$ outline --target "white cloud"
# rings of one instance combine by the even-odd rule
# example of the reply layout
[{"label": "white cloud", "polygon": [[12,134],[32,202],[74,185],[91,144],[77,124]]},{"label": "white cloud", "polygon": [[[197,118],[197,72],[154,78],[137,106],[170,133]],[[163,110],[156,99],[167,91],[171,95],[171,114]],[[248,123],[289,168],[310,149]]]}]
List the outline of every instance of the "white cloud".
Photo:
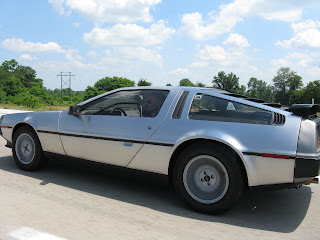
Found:
[{"label": "white cloud", "polygon": [[18,57],[20,58],[17,59],[21,60],[30,61],[37,60],[38,58],[34,56],[32,56],[29,54],[24,54]]},{"label": "white cloud", "polygon": [[[2,40],[1,46],[15,52],[23,52],[44,53],[59,53],[64,54],[66,59],[69,61],[75,61],[80,62],[83,58],[78,54],[78,50],[74,49],[63,49],[58,43],[52,42],[44,43],[36,42],[38,43],[31,42],[27,42],[22,39],[10,38],[12,39],[7,39],[3,41]],[[19,58],[26,60],[35,60],[35,58],[28,54],[24,54]]]},{"label": "white cloud", "polygon": [[[191,72],[199,75],[199,77],[194,78],[198,80],[201,79],[212,79],[212,76],[217,74],[220,71],[224,71],[227,73],[234,72],[240,79],[240,84],[246,84],[250,77],[259,75],[258,60],[253,58],[247,54],[243,48],[224,48],[220,46],[215,46],[207,45],[202,48],[200,48],[198,52],[195,56],[195,61],[191,65],[193,68]],[[209,83],[204,81],[208,85],[212,84]],[[203,80],[199,80],[202,82]]]},{"label": "white cloud", "polygon": [[278,59],[274,59],[271,61],[271,65],[276,68],[285,67],[289,66],[293,68],[293,69],[298,68],[304,68],[311,67],[313,62],[313,58],[317,56],[298,52],[294,52],[289,54],[286,57]]},{"label": "white cloud", "polygon": [[131,46],[148,46],[160,44],[167,40],[171,35],[175,33],[174,29],[167,27],[165,22],[161,20],[151,25],[150,28],[144,28],[135,24],[118,24],[110,28],[102,28],[96,27],[89,33],[85,33],[83,37],[85,41],[91,45],[96,46],[111,46],[109,45],[118,46],[122,45]]},{"label": "white cloud", "polygon": [[12,51],[25,52],[54,52],[58,53],[63,51],[60,45],[55,42],[42,43],[38,42],[36,43],[30,42],[26,42],[22,39],[13,38],[9,39],[5,39],[1,44],[2,47],[8,49]]},{"label": "white cloud", "polygon": [[120,48],[115,48],[113,51],[114,55],[116,58],[124,60],[128,60],[132,62],[136,61],[150,63],[155,66],[160,67],[162,67],[163,61],[163,59],[161,55],[155,51],[141,47],[118,47]]},{"label": "white cloud", "polygon": [[64,0],[48,0],[49,3],[52,4],[53,7],[55,11],[61,15],[63,15],[65,11],[64,6],[63,7]]},{"label": "white cloud", "polygon": [[244,16],[248,15],[255,4],[261,0],[237,0],[232,3],[220,6],[220,10],[219,14],[215,15],[209,14],[211,17],[210,21],[204,21],[201,14],[197,12],[189,14],[184,14],[181,20],[183,25],[181,31],[188,35],[190,37],[196,40],[204,40],[213,38],[217,36],[231,31],[232,29],[237,23],[242,21]]},{"label": "white cloud", "polygon": [[[78,55],[76,50],[72,51],[66,56],[65,60],[61,59],[56,61],[49,60],[45,61],[39,61],[31,65],[36,69],[46,69],[45,73],[49,71],[51,72],[72,71],[72,73],[76,75],[77,83],[73,85],[76,90],[84,90],[88,85],[92,85],[100,79],[106,76],[119,76],[126,77],[133,80],[138,81],[141,77],[149,79],[154,83],[155,83],[153,79],[159,75],[158,69],[161,69],[163,63],[163,59],[156,49],[148,49],[140,47],[115,47],[101,52],[97,58],[85,58],[85,61]],[[55,75],[53,74],[54,77],[44,79],[45,86],[51,88],[56,88],[55,81],[56,83]],[[160,81],[157,85],[161,85]]]},{"label": "white cloud", "polygon": [[178,68],[174,70],[168,72],[168,74],[173,75],[189,75],[190,73],[190,71],[188,69],[184,68]]},{"label": "white cloud", "polygon": [[279,10],[263,11],[262,9],[260,15],[266,19],[269,20],[278,20],[282,21],[289,22],[295,21],[301,19],[302,11],[302,9],[294,9],[290,10]]},{"label": "white cloud", "polygon": [[222,4],[218,13],[209,12],[207,19],[203,19],[203,16],[198,12],[184,14],[181,19],[182,25],[180,31],[182,32],[191,38],[197,40],[208,40],[231,31],[235,25],[243,21],[245,17],[254,16],[258,16],[270,21],[278,21],[293,22],[301,19],[304,8],[311,7],[315,5],[320,5],[318,0],[299,1],[285,0],[270,0],[266,1],[262,0],[236,0],[228,4]]},{"label": "white cloud", "polygon": [[106,49],[108,50],[105,50],[105,55],[109,57],[113,56],[112,55],[112,51],[110,49]]},{"label": "white cloud", "polygon": [[65,57],[68,61],[72,61],[79,62],[83,60],[83,58],[78,54],[78,50],[73,49],[69,49],[64,51],[65,55]]},{"label": "white cloud", "polygon": [[199,68],[204,68],[209,66],[209,62],[203,61],[197,61],[199,62],[195,62],[191,64],[192,67]]},{"label": "white cloud", "polygon": [[248,40],[245,37],[241,35],[236,33],[232,33],[223,43],[225,45],[229,45],[237,47],[244,48],[249,46]]},{"label": "white cloud", "polygon": [[293,23],[292,25],[291,25],[294,32],[294,33],[298,33],[309,29],[317,29],[315,28],[319,27],[320,23],[318,22],[319,21],[315,22],[309,19],[304,22]]},{"label": "white cloud", "polygon": [[264,18],[268,20],[275,20],[287,22],[293,22],[297,21],[301,19],[303,14],[303,10],[306,8],[312,8],[320,4],[319,0],[308,0],[302,1],[284,0],[278,1],[280,0],[269,0],[267,1],[259,1],[252,10],[252,14],[255,14]]},{"label": "white cloud", "polygon": [[87,56],[92,57],[96,57],[97,53],[95,52],[97,51],[92,50],[88,51]]},{"label": "white cloud", "polygon": [[320,22],[315,22],[309,19],[304,22],[294,23],[291,24],[293,31],[294,36],[289,40],[279,41],[275,43],[275,45],[287,48],[294,47],[313,47],[315,48],[320,47],[320,32],[319,30],[320,26]]},{"label": "white cloud", "polygon": [[302,80],[305,85],[309,82],[311,81],[318,80],[319,78],[319,64],[317,60],[320,58],[320,53],[316,51],[308,52],[309,51],[301,52],[296,52],[298,51],[290,53],[288,55],[282,58],[270,60],[272,61],[270,63],[273,74],[275,75],[276,71],[281,67],[288,67],[302,77]]},{"label": "white cloud", "polygon": [[203,61],[222,61],[226,59],[226,53],[223,47],[218,46],[214,46],[206,45],[204,49],[201,49],[197,57]]},{"label": "white cloud", "polygon": [[151,7],[161,2],[161,0],[103,0],[66,0],[66,5],[73,11],[77,12],[85,17],[90,20],[96,23],[113,22],[118,22],[125,23],[141,21],[148,22],[152,22],[153,18],[150,14],[150,7]]}]

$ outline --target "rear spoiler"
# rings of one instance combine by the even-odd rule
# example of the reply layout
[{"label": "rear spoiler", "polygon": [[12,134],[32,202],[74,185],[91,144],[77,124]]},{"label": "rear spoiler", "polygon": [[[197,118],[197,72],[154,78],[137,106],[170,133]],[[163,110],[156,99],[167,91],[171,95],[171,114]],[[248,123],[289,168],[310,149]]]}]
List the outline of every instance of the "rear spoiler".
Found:
[{"label": "rear spoiler", "polygon": [[295,104],[291,106],[287,109],[295,115],[303,117],[307,117],[315,115],[320,111],[320,105],[316,104]]}]

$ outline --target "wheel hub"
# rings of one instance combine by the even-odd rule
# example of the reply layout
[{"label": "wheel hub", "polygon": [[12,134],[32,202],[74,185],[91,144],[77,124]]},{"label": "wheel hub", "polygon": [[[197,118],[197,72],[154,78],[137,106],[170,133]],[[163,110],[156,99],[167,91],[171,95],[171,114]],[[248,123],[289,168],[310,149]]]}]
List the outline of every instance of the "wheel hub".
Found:
[{"label": "wheel hub", "polygon": [[35,154],[35,144],[32,138],[29,134],[25,133],[21,133],[23,134],[19,135],[16,141],[15,148],[16,154],[19,161],[24,164],[29,164],[33,161]]},{"label": "wheel hub", "polygon": [[218,201],[223,198],[227,191],[229,187],[229,178],[228,173],[225,167],[219,160],[212,156],[206,155],[199,155],[190,160],[186,166],[183,172],[183,182],[186,190],[191,197],[197,201],[201,203],[208,204],[214,203]]},{"label": "wheel hub", "polygon": [[29,147],[28,149],[29,145],[30,144],[25,144],[24,143],[23,148],[24,153],[29,153],[30,151]]},{"label": "wheel hub", "polygon": [[200,181],[202,185],[203,186],[207,188],[208,187],[212,187],[216,184],[217,180],[216,173],[210,169],[205,169],[201,171],[200,170],[199,177]]}]

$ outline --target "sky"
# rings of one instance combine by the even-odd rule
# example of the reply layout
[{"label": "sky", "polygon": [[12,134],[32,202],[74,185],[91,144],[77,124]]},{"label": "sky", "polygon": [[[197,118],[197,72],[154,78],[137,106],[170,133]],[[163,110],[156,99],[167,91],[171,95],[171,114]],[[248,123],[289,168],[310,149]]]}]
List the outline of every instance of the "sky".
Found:
[{"label": "sky", "polygon": [[84,91],[87,86],[93,86],[95,82],[104,77],[125,77],[136,82],[143,78],[152,83],[153,86],[165,86],[168,82],[175,86],[184,78],[189,78],[193,83],[200,82],[212,87],[212,80],[221,70],[228,74],[232,72],[238,76],[240,84],[246,85],[251,76],[270,84],[280,67],[288,67],[302,77],[304,85],[311,81],[320,80],[320,0],[314,0],[184,0],[28,0],[0,0],[0,62],[15,59],[19,64],[32,67],[37,73],[37,77],[43,79],[44,86],[51,89],[60,88],[60,72],[70,72],[75,76],[71,78],[71,89]]}]

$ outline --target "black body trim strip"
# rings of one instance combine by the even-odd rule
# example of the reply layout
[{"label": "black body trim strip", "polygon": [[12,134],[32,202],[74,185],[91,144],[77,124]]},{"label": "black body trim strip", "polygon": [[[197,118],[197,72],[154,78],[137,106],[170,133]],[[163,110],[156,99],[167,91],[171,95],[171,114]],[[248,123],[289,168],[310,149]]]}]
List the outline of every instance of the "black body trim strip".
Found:
[{"label": "black body trim strip", "polygon": [[175,144],[159,142],[148,141],[144,141],[125,139],[120,139],[116,138],[104,137],[94,136],[77,134],[65,133],[61,133],[53,131],[37,130],[39,133],[56,134],[63,136],[69,136],[74,137],[85,138],[101,140],[113,141],[124,142],[136,143],[143,144],[148,144],[153,145],[164,146],[173,147],[174,145]]},{"label": "black body trim strip", "polygon": [[59,132],[53,131],[37,130],[39,133],[44,133],[55,134],[59,134]]}]

